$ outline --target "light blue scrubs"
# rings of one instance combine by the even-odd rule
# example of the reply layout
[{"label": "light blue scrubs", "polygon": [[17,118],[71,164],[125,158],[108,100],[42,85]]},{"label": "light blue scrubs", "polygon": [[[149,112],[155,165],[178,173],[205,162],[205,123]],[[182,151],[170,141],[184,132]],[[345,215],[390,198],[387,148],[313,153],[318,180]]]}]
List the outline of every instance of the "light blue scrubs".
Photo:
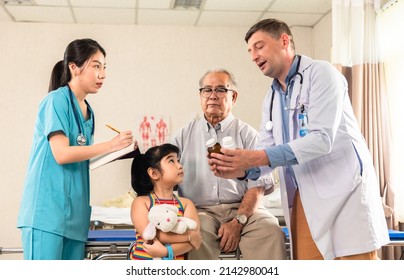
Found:
[{"label": "light blue scrubs", "polygon": [[[79,128],[75,116],[69,92],[69,88],[65,86],[49,93],[41,103],[35,126],[32,149],[29,161],[24,190],[20,208],[17,228],[33,228],[62,236],[69,239],[86,242],[89,228],[91,209],[89,202],[89,160],[61,165],[56,162],[52,153],[48,137],[52,132],[61,131],[68,137],[71,146],[77,146],[77,137],[79,133]],[[94,115],[90,107],[90,119],[85,122],[77,101],[73,93],[72,99],[77,112],[77,119],[87,140],[86,146],[93,143],[93,135]]]}]

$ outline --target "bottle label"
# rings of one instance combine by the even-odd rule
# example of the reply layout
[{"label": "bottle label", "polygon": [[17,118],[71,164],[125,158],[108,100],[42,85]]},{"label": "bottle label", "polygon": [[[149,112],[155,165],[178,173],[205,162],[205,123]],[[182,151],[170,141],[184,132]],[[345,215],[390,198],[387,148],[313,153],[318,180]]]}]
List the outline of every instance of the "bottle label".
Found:
[{"label": "bottle label", "polygon": [[236,148],[233,138],[231,136],[227,136],[222,139],[222,145],[224,148],[231,149],[236,149]]},{"label": "bottle label", "polygon": [[220,143],[215,143],[212,147],[208,147],[207,151],[209,152],[209,157],[211,153],[217,153],[221,154],[220,150],[221,148],[221,147]]}]

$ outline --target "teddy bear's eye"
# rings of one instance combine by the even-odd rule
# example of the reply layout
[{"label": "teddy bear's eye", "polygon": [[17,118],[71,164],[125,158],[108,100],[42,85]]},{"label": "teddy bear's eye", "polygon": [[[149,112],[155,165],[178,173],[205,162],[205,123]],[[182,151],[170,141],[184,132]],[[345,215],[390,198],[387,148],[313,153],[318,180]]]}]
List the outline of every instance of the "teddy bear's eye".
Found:
[{"label": "teddy bear's eye", "polygon": [[159,223],[156,225],[160,225],[160,223]]}]

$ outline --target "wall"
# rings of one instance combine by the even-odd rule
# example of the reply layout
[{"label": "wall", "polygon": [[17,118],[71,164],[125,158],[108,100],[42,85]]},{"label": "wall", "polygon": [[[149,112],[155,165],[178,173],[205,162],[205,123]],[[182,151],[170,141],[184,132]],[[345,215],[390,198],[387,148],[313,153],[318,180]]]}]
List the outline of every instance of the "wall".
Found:
[{"label": "wall", "polygon": [[332,15],[331,10],[326,16],[322,18],[320,22],[313,28],[313,56],[317,59],[326,60],[331,61],[332,33],[332,28],[331,30],[332,22]]},{"label": "wall", "polygon": [[[108,123],[122,130],[131,129],[138,138],[136,122],[142,114],[163,114],[169,117],[171,132],[175,132],[195,116],[200,115],[198,91],[198,82],[201,75],[209,68],[226,67],[234,73],[239,83],[239,98],[233,113],[255,127],[259,128],[261,103],[271,81],[263,75],[251,61],[243,39],[247,28],[215,28],[151,26],[124,26],[12,23],[0,23],[0,62],[0,119],[2,134],[0,141],[0,177],[2,181],[0,188],[0,247],[21,247],[20,233],[16,228],[16,222],[38,105],[41,99],[46,95],[51,69],[58,60],[62,59],[64,50],[68,43],[77,38],[89,37],[98,41],[107,51],[107,79],[101,91],[95,96],[89,96],[88,100],[96,113],[96,123],[95,142],[110,140],[116,134],[104,126]],[[101,205],[103,201],[120,196],[130,190],[130,160],[122,160],[91,172],[91,205]],[[314,56],[322,47],[332,44],[323,40],[318,46],[313,46],[313,39],[322,38],[329,39],[327,35],[331,30],[330,21],[325,21],[322,28],[291,28],[295,35],[295,42],[299,53]],[[0,259],[20,259],[22,255],[1,255]]]}]

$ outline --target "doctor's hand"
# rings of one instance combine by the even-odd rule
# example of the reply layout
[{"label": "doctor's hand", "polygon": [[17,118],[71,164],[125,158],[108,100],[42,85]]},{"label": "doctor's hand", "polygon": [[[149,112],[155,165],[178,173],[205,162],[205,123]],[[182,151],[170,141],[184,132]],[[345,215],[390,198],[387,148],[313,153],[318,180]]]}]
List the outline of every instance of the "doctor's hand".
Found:
[{"label": "doctor's hand", "polygon": [[225,178],[229,179],[243,177],[245,176],[245,171],[250,168],[249,160],[250,156],[249,157],[250,150],[236,149],[228,149],[222,148],[221,151],[222,154],[215,153],[211,153],[208,161],[211,170],[216,176]]},{"label": "doctor's hand", "polygon": [[248,169],[255,167],[270,165],[270,161],[265,151],[266,150],[262,150],[228,149],[222,148],[221,151],[222,154],[215,153],[211,153],[208,161],[211,169],[216,176],[230,179],[244,177]]}]

